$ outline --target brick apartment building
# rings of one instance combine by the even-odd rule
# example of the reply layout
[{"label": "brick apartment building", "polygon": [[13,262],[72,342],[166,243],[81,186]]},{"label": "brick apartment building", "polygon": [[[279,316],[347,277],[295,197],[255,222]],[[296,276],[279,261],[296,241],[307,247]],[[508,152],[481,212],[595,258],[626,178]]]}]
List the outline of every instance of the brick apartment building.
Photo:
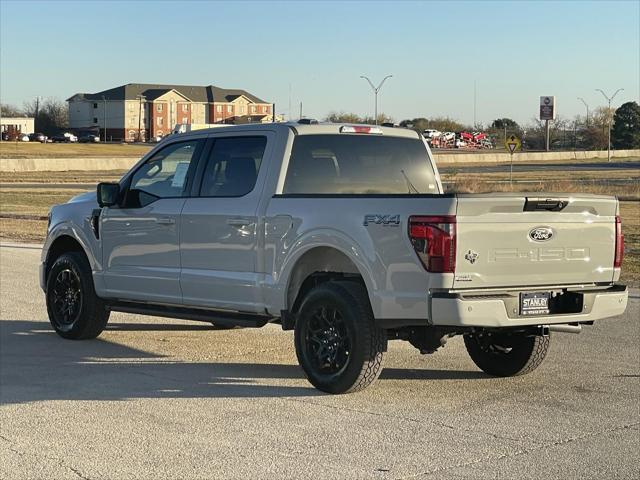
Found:
[{"label": "brick apartment building", "polygon": [[131,141],[144,140],[170,133],[176,124],[201,124],[224,123],[232,124],[266,122],[272,122],[272,105],[244,90],[236,89],[224,89],[212,85],[201,86],[139,84],[128,84],[95,93],[78,93],[67,99],[69,110],[69,127],[75,130],[98,131],[103,139],[106,132],[107,139]]}]

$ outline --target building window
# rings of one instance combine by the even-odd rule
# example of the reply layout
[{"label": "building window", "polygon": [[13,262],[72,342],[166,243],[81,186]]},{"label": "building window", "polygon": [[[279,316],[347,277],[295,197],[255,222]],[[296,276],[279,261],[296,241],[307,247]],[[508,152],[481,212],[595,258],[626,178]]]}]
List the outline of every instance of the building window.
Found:
[{"label": "building window", "polygon": [[98,120],[95,116],[93,119],[93,123],[96,124],[98,123]]},{"label": "building window", "polygon": [[263,113],[268,113],[268,106],[263,106]]},{"label": "building window", "polygon": [[135,125],[135,120],[137,120],[133,117],[130,117],[130,125],[133,125],[131,126]]},{"label": "building window", "polygon": [[182,104],[182,110],[183,112],[187,112],[188,110],[188,104]]},{"label": "building window", "polygon": [[255,106],[251,106],[251,113],[256,113],[256,108]]},{"label": "building window", "polygon": [[234,108],[230,105],[227,106],[227,111],[228,113],[232,113],[233,109]]},{"label": "building window", "polygon": [[217,113],[222,113],[222,107],[221,105],[217,105],[216,109]]},{"label": "building window", "polygon": [[96,109],[98,108],[98,104],[97,103],[93,103],[93,108]]},{"label": "building window", "polygon": [[245,107],[246,106],[242,105],[240,107],[240,113],[241,115],[245,114]]},{"label": "building window", "polygon": [[159,103],[156,108],[158,112],[162,112],[163,110],[163,104]]},{"label": "building window", "polygon": [[131,102],[129,102],[129,110],[132,111],[134,107],[134,104]]},{"label": "building window", "polygon": [[188,117],[182,117],[182,124],[187,124],[188,122]]},{"label": "building window", "polygon": [[163,121],[164,119],[160,117],[161,118],[157,118],[157,126],[163,126]]}]

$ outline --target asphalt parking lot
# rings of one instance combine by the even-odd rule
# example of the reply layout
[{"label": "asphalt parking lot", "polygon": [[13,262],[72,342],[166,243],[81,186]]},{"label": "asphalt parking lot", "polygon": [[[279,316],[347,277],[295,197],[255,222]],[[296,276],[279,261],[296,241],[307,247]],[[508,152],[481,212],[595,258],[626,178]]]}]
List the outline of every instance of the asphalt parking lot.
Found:
[{"label": "asphalt parking lot", "polygon": [[640,474],[640,294],[635,290],[626,315],[586,328],[581,335],[555,334],[549,356],[540,368],[526,377],[493,379],[476,370],[458,337],[433,356],[422,356],[406,343],[392,343],[385,359],[386,368],[377,383],[361,393],[332,397],[314,390],[303,377],[292,348],[292,335],[272,325],[260,330],[217,331],[204,324],[113,313],[108,329],[97,340],[80,342],[63,341],[49,328],[42,294],[37,284],[38,249],[0,247],[0,479],[32,479],[359,478],[389,479],[412,478],[638,478]]}]

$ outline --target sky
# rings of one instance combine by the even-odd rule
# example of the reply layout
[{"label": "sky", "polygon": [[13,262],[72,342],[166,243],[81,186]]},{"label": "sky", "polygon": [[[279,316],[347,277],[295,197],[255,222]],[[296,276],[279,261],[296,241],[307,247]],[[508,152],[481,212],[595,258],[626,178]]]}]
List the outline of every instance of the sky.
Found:
[{"label": "sky", "polygon": [[606,102],[596,87],[610,94],[622,87],[612,106],[640,99],[640,1],[606,2],[498,1],[494,2],[378,1],[257,1],[24,1],[0,0],[0,101],[18,106],[39,96],[65,99],[78,92],[91,93],[128,83],[167,83],[242,88],[276,105],[276,111],[297,119],[301,101],[304,116],[321,119],[333,110],[373,116],[374,96],[370,86],[359,76],[367,75],[377,84],[385,75],[393,75],[379,91],[379,110],[399,121],[407,118],[446,116],[471,125],[474,119],[474,84],[476,121],[484,124],[505,116],[527,124],[537,115],[540,95],[555,95],[559,115],[570,118],[586,111],[577,97],[583,97],[593,110]]}]

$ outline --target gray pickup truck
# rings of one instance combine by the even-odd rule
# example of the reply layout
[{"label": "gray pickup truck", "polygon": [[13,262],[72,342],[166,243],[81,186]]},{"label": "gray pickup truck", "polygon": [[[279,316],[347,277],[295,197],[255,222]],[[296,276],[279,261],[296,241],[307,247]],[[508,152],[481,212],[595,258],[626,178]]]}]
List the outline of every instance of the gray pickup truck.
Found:
[{"label": "gray pickup truck", "polygon": [[429,147],[419,133],[398,127],[302,123],[230,126],[170,136],[147,154],[117,183],[100,183],[97,189],[52,208],[39,272],[51,323],[60,336],[70,339],[94,338],[102,332],[112,311],[206,321],[221,327],[260,327],[272,322],[293,331],[298,360],[310,382],[320,390],[337,394],[362,389],[378,378],[388,340],[407,340],[422,353],[433,353],[451,337],[460,334],[475,365],[492,376],[512,376],[531,372],[545,359],[552,331],[576,332],[595,321],[624,313],[628,289],[618,283],[624,246],[616,197],[567,194],[445,194]]}]

